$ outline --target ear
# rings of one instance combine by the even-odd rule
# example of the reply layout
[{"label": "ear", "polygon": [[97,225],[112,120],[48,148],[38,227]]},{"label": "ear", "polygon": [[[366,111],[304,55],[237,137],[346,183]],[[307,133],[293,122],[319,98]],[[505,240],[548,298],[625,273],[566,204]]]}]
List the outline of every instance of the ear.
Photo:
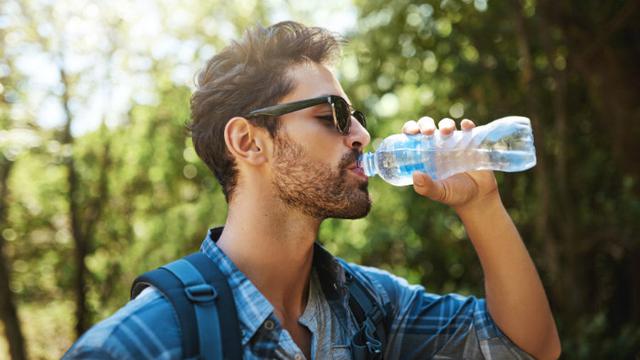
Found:
[{"label": "ear", "polygon": [[240,117],[234,117],[227,122],[224,132],[224,137],[227,148],[237,161],[248,163],[252,165],[260,165],[264,163],[268,160],[266,149],[270,140],[270,136],[266,130],[255,126],[249,122],[246,118]]}]

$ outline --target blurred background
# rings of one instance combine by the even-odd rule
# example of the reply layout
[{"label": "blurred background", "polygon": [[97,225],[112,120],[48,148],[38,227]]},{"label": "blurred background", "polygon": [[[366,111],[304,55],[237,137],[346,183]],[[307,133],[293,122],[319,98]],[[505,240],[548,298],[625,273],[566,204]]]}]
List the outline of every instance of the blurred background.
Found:
[{"label": "blurred background", "polygon": [[[404,122],[427,114],[433,117],[472,118],[480,125],[506,115],[527,115],[533,122],[538,160],[536,168],[523,173],[497,174],[503,199],[541,273],[559,327],[565,359],[638,359],[640,348],[640,139],[640,3],[633,0],[520,0],[504,1],[470,0],[415,1],[403,0],[325,0],[320,2],[189,0],[3,0],[0,4],[0,324],[0,358],[58,359],[80,334],[127,302],[130,283],[136,275],[197,249],[208,227],[224,223],[227,205],[214,178],[197,157],[183,126],[189,118],[189,98],[198,68],[249,26],[290,19],[331,29],[350,39],[335,70],[354,104],[369,114],[373,150],[382,137],[398,132]],[[484,294],[481,268],[463,227],[451,210],[415,195],[410,187],[396,188],[375,177],[369,184],[375,206],[367,218],[355,221],[325,221],[319,239],[335,254],[356,262],[385,268],[436,293]]]}]

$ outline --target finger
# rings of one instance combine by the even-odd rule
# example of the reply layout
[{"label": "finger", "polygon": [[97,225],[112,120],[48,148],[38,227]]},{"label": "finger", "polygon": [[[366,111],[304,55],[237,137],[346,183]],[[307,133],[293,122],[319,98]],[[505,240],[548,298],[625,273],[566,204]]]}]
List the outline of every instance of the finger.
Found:
[{"label": "finger", "polygon": [[436,201],[441,201],[444,197],[445,189],[442,183],[433,180],[428,174],[417,171],[412,174],[413,178],[413,186],[416,193],[429,198]]},{"label": "finger", "polygon": [[436,129],[435,123],[433,118],[426,116],[423,117],[418,120],[418,125],[420,129],[420,132],[425,135],[433,135]]},{"label": "finger", "polygon": [[402,129],[403,133],[408,134],[415,134],[419,133],[420,129],[416,121],[412,120],[411,120],[409,121],[408,121],[404,124]]},{"label": "finger", "polygon": [[444,118],[439,122],[438,127],[440,131],[441,136],[445,137],[451,135],[455,129],[456,128],[455,121],[449,118]]},{"label": "finger", "polygon": [[460,124],[462,130],[465,131],[469,131],[475,127],[476,126],[474,122],[468,119],[463,119]]}]

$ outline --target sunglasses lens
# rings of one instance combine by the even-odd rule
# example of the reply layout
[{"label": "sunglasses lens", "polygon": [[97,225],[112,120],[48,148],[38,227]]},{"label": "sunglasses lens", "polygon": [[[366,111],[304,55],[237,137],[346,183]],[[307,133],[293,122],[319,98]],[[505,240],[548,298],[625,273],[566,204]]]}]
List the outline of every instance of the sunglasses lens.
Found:
[{"label": "sunglasses lens", "polygon": [[367,127],[366,118],[365,114],[360,111],[357,110],[353,112],[352,116],[366,129]]},{"label": "sunglasses lens", "polygon": [[348,133],[350,125],[350,114],[349,107],[347,103],[344,99],[340,98],[335,98],[333,104],[338,128],[341,133],[346,134]]}]

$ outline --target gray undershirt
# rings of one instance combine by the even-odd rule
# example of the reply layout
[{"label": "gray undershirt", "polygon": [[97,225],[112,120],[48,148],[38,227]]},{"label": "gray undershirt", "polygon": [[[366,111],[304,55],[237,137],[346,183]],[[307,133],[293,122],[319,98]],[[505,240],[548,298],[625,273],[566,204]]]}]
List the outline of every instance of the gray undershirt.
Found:
[{"label": "gray undershirt", "polygon": [[351,359],[351,353],[348,344],[342,344],[343,339],[348,339],[351,337],[345,335],[346,329],[342,329],[338,320],[333,313],[322,291],[318,277],[314,269],[311,275],[308,300],[307,305],[302,315],[297,322],[308,328],[311,333],[311,360],[322,359],[329,359],[342,360]]}]

